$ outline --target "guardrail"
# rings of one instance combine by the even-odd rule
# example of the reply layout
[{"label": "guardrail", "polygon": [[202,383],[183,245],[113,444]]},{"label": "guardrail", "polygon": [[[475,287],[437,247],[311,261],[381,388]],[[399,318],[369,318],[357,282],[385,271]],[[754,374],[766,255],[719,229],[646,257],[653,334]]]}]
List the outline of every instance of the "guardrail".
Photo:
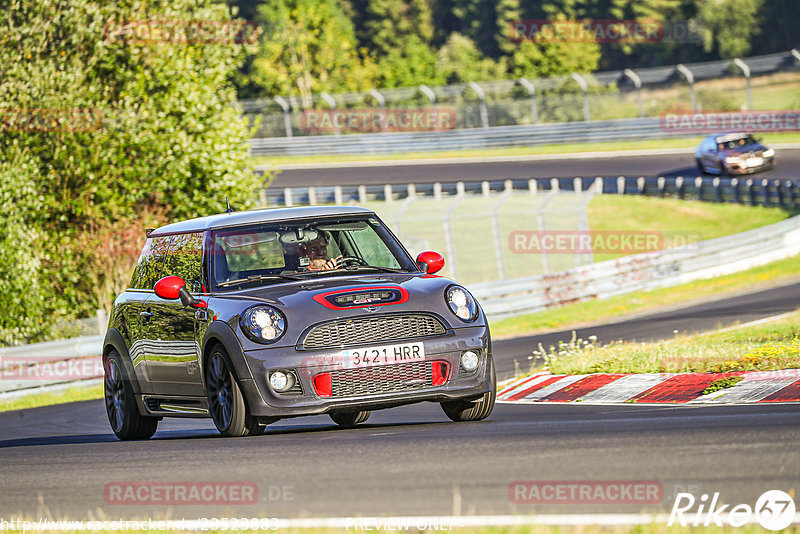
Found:
[{"label": "guardrail", "polygon": [[428,196],[439,199],[443,197],[464,194],[481,194],[488,197],[493,193],[512,191],[526,191],[534,193],[541,191],[585,191],[593,187],[596,193],[659,196],[715,202],[723,202],[765,206],[776,206],[792,209],[800,207],[800,182],[793,180],[747,178],[705,177],[689,175],[668,177],[627,177],[623,176],[587,178],[536,178],[508,180],[405,184],[317,186],[286,188],[267,188],[260,191],[262,205],[281,205],[285,206],[327,204],[365,203],[371,201],[383,201],[390,202],[416,196]]},{"label": "guardrail", "polygon": [[541,124],[535,125],[502,126],[487,128],[469,128],[440,132],[416,132],[356,134],[333,136],[281,137],[254,139],[250,141],[252,156],[278,156],[377,154],[472,149],[499,147],[530,146],[563,143],[583,143],[640,139],[660,139],[670,137],[685,137],[687,133],[674,130],[668,131],[663,128],[659,118],[639,118],[601,121]]},{"label": "guardrail", "polygon": [[62,340],[38,343],[14,347],[0,348],[0,398],[6,398],[23,394],[50,391],[59,387],[82,382],[97,383],[97,378],[103,377],[103,368],[100,356],[102,349],[103,335],[94,335]]},{"label": "guardrail", "polygon": [[636,291],[649,290],[677,285],[701,279],[724,275],[755,267],[792,256],[800,253],[800,215],[784,221],[742,233],[700,242],[683,247],[656,252],[633,255],[580,267],[562,272],[503,282],[493,282],[469,285],[469,289],[481,303],[489,319],[498,319],[545,310],[574,302],[606,298]]}]

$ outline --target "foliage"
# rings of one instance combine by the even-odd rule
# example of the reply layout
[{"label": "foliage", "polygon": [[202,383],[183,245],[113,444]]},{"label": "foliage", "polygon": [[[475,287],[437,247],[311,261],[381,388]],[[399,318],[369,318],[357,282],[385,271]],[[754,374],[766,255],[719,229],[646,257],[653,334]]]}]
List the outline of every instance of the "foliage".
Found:
[{"label": "foliage", "polygon": [[730,58],[741,57],[750,51],[752,38],[759,32],[758,19],[764,0],[710,0],[699,4],[698,19],[703,28],[704,47],[707,52],[714,52],[722,58]]},{"label": "foliage", "polygon": [[169,20],[184,28],[193,21],[215,21],[216,27],[230,19],[226,7],[207,1],[180,0],[130,1],[117,6],[94,0],[42,0],[34,3],[14,0],[0,13],[0,23],[5,30],[0,37],[0,105],[4,118],[0,140],[0,188],[4,206],[14,206],[14,211],[1,222],[4,238],[0,263],[0,293],[15,299],[0,322],[0,343],[11,344],[37,339],[43,333],[34,320],[93,315],[97,306],[110,307],[109,295],[119,290],[120,276],[105,269],[123,262],[104,249],[103,237],[119,228],[136,228],[141,236],[144,224],[220,212],[226,195],[236,207],[247,207],[261,178],[250,173],[247,158],[248,130],[235,101],[236,95],[228,80],[246,52],[237,42],[171,41],[162,34],[139,40],[121,31],[124,21]]},{"label": "foliage", "polygon": [[504,61],[496,62],[488,58],[484,58],[472,40],[458,33],[453,32],[448,38],[446,42],[440,49],[437,55],[438,70],[443,76],[446,84],[452,84],[478,80],[489,80],[501,78],[505,75],[506,66]]},{"label": "foliage", "polygon": [[[619,342],[604,345],[573,339],[571,343],[561,343],[558,347],[540,348],[532,354],[541,358],[551,372],[558,374],[582,374],[611,372],[629,373],[692,372],[727,373],[792,369],[800,367],[800,330],[796,324],[800,314],[796,312],[787,317],[769,323],[753,325],[690,336],[681,335],[669,340],[649,343]],[[712,391],[734,385],[734,380],[723,380],[713,385]]]},{"label": "foliage", "polygon": [[369,88],[375,75],[375,67],[372,61],[357,50],[354,26],[337,0],[266,0],[259,8],[259,22],[264,29],[257,54],[252,63],[251,81],[267,93],[273,95],[299,94],[305,107],[312,107],[312,94],[327,91],[365,90]]}]

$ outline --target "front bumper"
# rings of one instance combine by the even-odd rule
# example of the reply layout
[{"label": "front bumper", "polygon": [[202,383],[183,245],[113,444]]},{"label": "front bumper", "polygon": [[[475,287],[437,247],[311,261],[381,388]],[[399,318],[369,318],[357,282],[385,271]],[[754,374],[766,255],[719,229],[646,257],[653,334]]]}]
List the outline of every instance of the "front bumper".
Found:
[{"label": "front bumper", "polygon": [[746,174],[750,174],[767,170],[773,168],[775,163],[774,158],[764,158],[762,164],[754,166],[749,166],[745,160],[729,163],[725,162],[726,171],[731,174],[737,174],[741,175]]},{"label": "front bumper", "polygon": [[[317,393],[312,382],[314,376],[342,370],[341,349],[309,350],[298,350],[294,347],[266,348],[245,352],[244,357],[252,378],[240,380],[240,385],[247,400],[251,415],[259,417],[288,417],[323,414],[338,411],[354,411],[383,409],[416,402],[429,401],[440,402],[458,400],[471,400],[479,397],[490,390],[487,361],[491,354],[491,346],[488,326],[473,326],[451,330],[447,335],[426,338],[374,344],[380,346],[398,343],[423,342],[425,350],[425,362],[446,362],[449,367],[448,376],[442,385],[421,385],[415,389],[381,392],[379,386],[374,393],[351,396],[322,396]],[[303,394],[278,394],[268,385],[268,373],[274,370],[291,370],[296,372]],[[464,350],[477,350],[480,354],[479,366],[474,372],[466,373],[460,366],[460,357]]]}]

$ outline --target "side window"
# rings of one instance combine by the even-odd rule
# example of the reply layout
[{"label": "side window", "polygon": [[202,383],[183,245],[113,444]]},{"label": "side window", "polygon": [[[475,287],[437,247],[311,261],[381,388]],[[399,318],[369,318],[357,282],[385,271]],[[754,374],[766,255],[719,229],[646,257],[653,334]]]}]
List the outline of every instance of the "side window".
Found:
[{"label": "side window", "polygon": [[163,267],[163,262],[166,256],[169,244],[169,237],[158,237],[156,238],[148,238],[141,253],[130,284],[130,287],[134,289],[147,289],[152,290],[156,282],[162,277]]},{"label": "side window", "polygon": [[187,289],[191,292],[202,292],[202,255],[203,233],[192,233],[168,236],[169,248],[164,263],[163,276],[178,275],[186,281]]},{"label": "side window", "polygon": [[395,257],[372,228],[365,225],[363,229],[347,232],[354,244],[360,256],[370,265],[398,269],[400,266]]}]

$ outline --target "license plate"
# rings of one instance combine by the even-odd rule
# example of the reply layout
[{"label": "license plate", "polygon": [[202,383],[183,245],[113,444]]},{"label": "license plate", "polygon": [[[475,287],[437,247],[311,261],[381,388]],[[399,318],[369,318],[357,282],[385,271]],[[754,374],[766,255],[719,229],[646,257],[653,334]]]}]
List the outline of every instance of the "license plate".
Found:
[{"label": "license plate", "polygon": [[421,361],[425,359],[424,343],[420,342],[413,343],[398,344],[375,347],[371,347],[343,350],[341,354],[343,367],[348,368],[353,368],[396,364],[410,362]]},{"label": "license plate", "polygon": [[746,160],[747,162],[747,166],[750,167],[757,167],[762,165],[763,163],[763,158],[759,157],[753,157],[755,158],[750,158]]}]

